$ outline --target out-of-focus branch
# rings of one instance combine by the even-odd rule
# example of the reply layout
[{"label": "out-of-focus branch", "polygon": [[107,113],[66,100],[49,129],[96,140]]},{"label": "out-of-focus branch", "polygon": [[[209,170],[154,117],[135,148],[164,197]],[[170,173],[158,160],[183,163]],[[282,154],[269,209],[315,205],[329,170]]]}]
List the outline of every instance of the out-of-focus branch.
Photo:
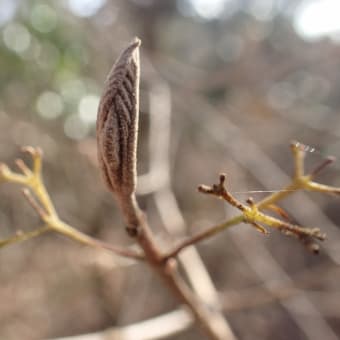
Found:
[{"label": "out-of-focus branch", "polygon": [[[187,312],[183,309],[178,309],[163,315],[147,320],[123,327],[117,327],[94,333],[60,338],[48,339],[51,340],[104,340],[108,339],[135,340],[156,340],[179,333],[189,328],[193,324],[193,320]],[[326,316],[331,317],[339,318],[340,314],[338,308],[333,305],[332,301],[338,300],[338,293],[307,291],[303,292],[295,288],[278,290],[274,293],[269,293],[262,288],[257,287],[252,289],[222,293],[220,298],[222,302],[224,312],[229,313],[256,308],[268,304],[281,301],[292,298],[301,294],[306,294],[316,302]],[[299,316],[311,316],[307,311],[301,311]]]},{"label": "out-of-focus branch", "polygon": [[109,339],[130,340],[152,340],[161,339],[168,336],[174,335],[190,327],[193,323],[193,319],[189,313],[184,309],[179,309],[160,316],[123,327],[118,327],[95,333],[59,338],[55,338],[52,340],[105,340]]},{"label": "out-of-focus branch", "polygon": [[[339,309],[335,307],[334,301],[338,301],[340,293],[338,292],[326,292],[302,289],[285,285],[279,286],[276,285],[270,292],[264,287],[256,287],[234,291],[228,291],[221,293],[221,298],[223,306],[223,310],[227,313],[237,312],[237,311],[253,309],[266,305],[276,303],[282,303],[289,300],[299,299],[301,295],[305,295],[317,305],[322,315],[330,317],[340,318],[340,313]],[[296,311],[301,316],[310,317],[314,314],[307,310]]]},{"label": "out-of-focus branch", "polygon": [[[299,285],[299,288],[285,285],[278,282],[270,282],[267,284],[273,286],[273,290],[269,291],[262,285],[234,291],[227,291],[219,293],[219,296],[222,306],[224,312],[229,313],[261,307],[261,306],[277,302],[282,302],[288,299],[298,298],[302,294],[306,294],[321,307],[322,313],[327,316],[340,318],[340,309],[332,307],[337,299],[339,292],[324,292],[309,290],[305,290],[309,285]],[[143,321],[123,327],[115,327],[100,332],[68,337],[58,338],[52,340],[104,340],[108,338],[116,338],[128,340],[134,339],[143,340],[154,340],[173,335],[191,327],[194,319],[183,309],[178,309],[171,312]],[[306,311],[302,310],[298,312],[300,316],[312,316]]]},{"label": "out-of-focus branch", "polygon": [[[170,234],[176,236],[186,231],[184,218],[180,210],[175,196],[171,188],[170,177],[170,168],[171,170],[170,158],[171,113],[172,112],[170,87],[158,77],[151,64],[147,65],[155,80],[151,89],[149,98],[150,106],[150,122],[149,151],[150,167],[148,173],[139,177],[138,182],[138,193],[143,194],[152,193],[164,226]],[[224,338],[229,339],[235,339],[230,327],[224,317],[217,311],[220,307],[219,298],[213,283],[195,247],[190,247],[184,252],[180,254],[178,258],[189,281],[198,296],[207,304],[214,307],[215,311],[213,315],[214,322],[220,324],[219,328],[224,329]]]}]

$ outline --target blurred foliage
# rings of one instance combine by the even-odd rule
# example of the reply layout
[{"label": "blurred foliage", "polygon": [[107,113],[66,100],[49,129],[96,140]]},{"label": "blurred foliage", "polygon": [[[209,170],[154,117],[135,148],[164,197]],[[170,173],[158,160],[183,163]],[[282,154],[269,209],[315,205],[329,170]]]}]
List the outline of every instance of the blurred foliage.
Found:
[{"label": "blurred foliage", "polygon": [[[244,191],[258,189],[275,190],[283,185],[284,175],[291,173],[292,163],[288,145],[293,138],[316,148],[308,154],[307,163],[320,161],[327,153],[339,157],[340,135],[339,92],[340,45],[336,33],[312,39],[297,34],[296,15],[304,2],[296,0],[219,0],[212,1],[102,0],[0,0],[0,160],[12,164],[21,145],[39,145],[45,152],[44,173],[49,190],[62,218],[85,232],[118,244],[129,244],[119,216],[97,173],[95,134],[96,108],[106,74],[121,49],[136,35],[142,39],[142,65],[140,157],[140,173],[147,170],[148,93],[158,77],[169,84],[172,97],[172,121],[171,158],[172,184],[190,229],[204,227],[224,218],[223,206],[194,192],[198,183],[213,183],[219,171],[227,171],[233,191]],[[52,234],[0,251],[0,340],[26,340],[85,333],[152,317],[176,305],[162,285],[141,267],[107,270],[90,264],[96,253]],[[340,336],[340,312],[332,308],[331,297],[339,293],[339,246],[331,238],[318,258],[312,257],[297,245],[275,236],[265,240],[256,235],[253,240],[264,243],[274,257],[299,286],[320,291],[330,298],[330,302],[316,303],[319,312],[334,332]],[[217,287],[221,291],[244,289],[262,283],[227,232],[198,247]],[[266,305],[232,311],[226,314],[239,339],[307,339],[298,326],[276,300]],[[36,226],[37,220],[16,189],[7,185],[1,187],[0,234],[3,239],[18,229],[28,230]],[[283,205],[301,224],[323,228],[340,222],[338,200],[312,195],[320,210],[312,211],[306,208],[304,195]],[[339,161],[323,175],[321,181],[339,187]],[[161,226],[154,204],[147,196],[140,200],[154,225]],[[173,339],[197,339],[195,331],[189,331]],[[271,170],[274,163],[280,173]],[[247,195],[240,194],[240,199],[245,200]],[[305,316],[305,322],[313,322]]]}]

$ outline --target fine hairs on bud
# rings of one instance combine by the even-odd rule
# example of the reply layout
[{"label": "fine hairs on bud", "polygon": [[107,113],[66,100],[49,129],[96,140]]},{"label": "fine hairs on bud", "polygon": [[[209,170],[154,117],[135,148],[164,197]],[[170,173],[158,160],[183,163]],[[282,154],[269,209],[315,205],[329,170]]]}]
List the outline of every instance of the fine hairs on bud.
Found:
[{"label": "fine hairs on bud", "polygon": [[101,171],[107,187],[116,197],[121,202],[134,195],[136,187],[136,153],[138,133],[139,97],[139,78],[140,74],[139,55],[139,48],[141,41],[137,38],[134,39],[121,54],[113,66],[108,75],[98,109],[97,124],[97,141],[98,155]]}]

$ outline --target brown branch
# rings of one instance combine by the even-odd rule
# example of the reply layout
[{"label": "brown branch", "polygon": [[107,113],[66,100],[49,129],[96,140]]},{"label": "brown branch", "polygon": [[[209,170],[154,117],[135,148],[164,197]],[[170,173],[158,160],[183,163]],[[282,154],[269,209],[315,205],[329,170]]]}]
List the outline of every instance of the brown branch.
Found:
[{"label": "brown branch", "polygon": [[228,339],[229,335],[225,328],[225,324],[219,324],[219,326],[212,322],[214,315],[213,311],[208,310],[190,290],[179,274],[177,267],[177,261],[173,258],[164,259],[164,258],[160,249],[155,242],[149,226],[144,215],[142,214],[137,205],[135,207],[139,223],[138,222],[139,231],[136,237],[137,241],[144,251],[145,257],[149,264],[159,275],[165,282],[177,297],[181,301],[187,305],[198,323],[201,327],[211,339],[221,340]]},{"label": "brown branch", "polygon": [[182,303],[187,305],[202,328],[211,339],[228,339],[230,334],[224,323],[213,321],[213,313],[208,310],[190,290],[179,274],[177,268],[177,263],[175,259],[164,259],[162,252],[156,241],[145,216],[140,209],[135,197],[136,183],[136,162],[137,128],[139,109],[138,103],[139,97],[139,52],[140,40],[135,38],[121,54],[109,74],[99,105],[97,124],[97,141],[99,160],[103,177],[107,187],[113,194],[119,205],[128,227],[127,231],[131,237],[135,238],[144,251],[146,261],[156,271]]}]

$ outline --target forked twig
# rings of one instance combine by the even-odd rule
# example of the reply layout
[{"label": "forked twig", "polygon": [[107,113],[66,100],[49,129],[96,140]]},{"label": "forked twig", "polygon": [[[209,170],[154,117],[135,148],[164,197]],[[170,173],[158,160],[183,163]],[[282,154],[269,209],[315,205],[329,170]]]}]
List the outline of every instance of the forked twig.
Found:
[{"label": "forked twig", "polygon": [[291,183],[280,191],[274,193],[270,195],[256,204],[250,199],[246,202],[251,206],[246,206],[236,199],[225,187],[226,174],[221,174],[219,178],[219,183],[211,186],[201,185],[198,188],[199,192],[216,196],[224,200],[244,213],[223,223],[213,226],[184,239],[178,243],[163,256],[169,258],[174,256],[187,247],[210,237],[230,227],[242,222],[250,224],[262,233],[267,234],[266,230],[261,224],[280,230],[284,234],[295,237],[310,251],[317,254],[319,251],[319,246],[313,239],[323,241],[327,236],[317,228],[304,228],[273,217],[265,214],[261,210],[271,206],[289,195],[299,190],[306,190],[323,192],[332,194],[340,192],[340,188],[337,188],[313,182],[311,179],[328,165],[334,161],[334,157],[329,157],[318,166],[308,175],[304,174],[304,152],[300,143],[292,142],[291,147],[294,158],[295,169],[293,179]]},{"label": "forked twig", "polygon": [[33,159],[33,167],[32,171],[22,160],[17,160],[16,164],[24,174],[19,174],[12,171],[4,164],[0,164],[0,178],[6,182],[19,184],[24,186],[23,195],[45,224],[44,227],[29,232],[14,236],[4,240],[0,240],[0,247],[12,244],[38,236],[48,231],[54,231],[83,244],[101,249],[105,249],[118,255],[131,258],[135,260],[144,260],[143,254],[132,249],[115,246],[91,237],[77,230],[60,220],[43,182],[41,174],[42,166],[42,150],[31,147],[26,147],[21,150],[30,154]]}]

